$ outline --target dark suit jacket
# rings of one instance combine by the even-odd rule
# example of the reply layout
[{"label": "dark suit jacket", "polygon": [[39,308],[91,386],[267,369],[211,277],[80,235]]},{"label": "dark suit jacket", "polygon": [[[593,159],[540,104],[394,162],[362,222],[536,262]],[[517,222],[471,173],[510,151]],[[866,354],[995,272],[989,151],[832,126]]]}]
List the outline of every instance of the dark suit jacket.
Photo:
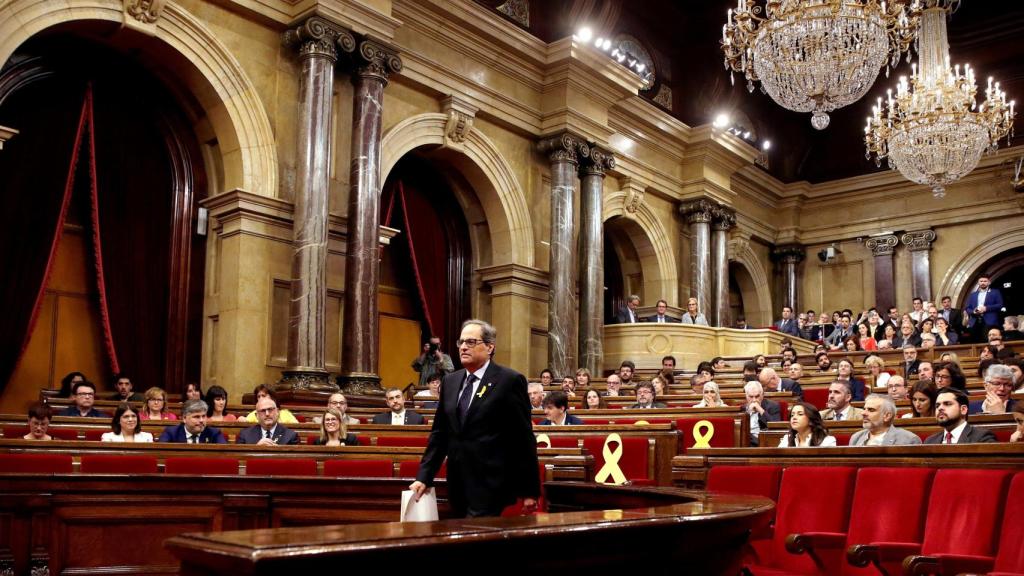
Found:
[{"label": "dark suit jacket", "polygon": [[[624,307],[616,314],[616,323],[631,323],[630,314],[628,307]],[[641,320],[637,314],[636,318],[636,322],[640,322]]]},{"label": "dark suit jacket", "polygon": [[[949,312],[949,316],[947,319],[947,323],[950,331],[957,332],[962,331],[964,327],[963,322],[963,310],[955,308],[951,308]],[[943,311],[939,309],[938,315],[941,316]]]},{"label": "dark suit jacket", "polygon": [[[134,392],[126,401],[134,403],[144,402],[144,395],[138,392]],[[115,391],[109,398],[110,400],[119,401],[123,401],[119,393]]]},{"label": "dark suit jacket", "polygon": [[[73,404],[55,415],[60,416],[83,417],[80,413],[78,407]],[[91,408],[89,412],[84,417],[110,417],[111,415],[98,410],[95,408]]]},{"label": "dark suit jacket", "polygon": [[[176,425],[166,426],[160,436],[157,442],[180,443],[185,443],[187,439],[184,423]],[[211,443],[226,444],[227,440],[218,428],[208,426],[199,434],[199,443]]]},{"label": "dark suit jacket", "polygon": [[[571,414],[566,414],[564,425],[583,425],[584,423],[580,418],[576,417]],[[538,423],[538,425],[554,425],[549,419],[545,419]]]},{"label": "dark suit jacket", "polygon": [[[977,400],[969,402],[969,414],[979,414],[983,413],[983,404],[984,400]],[[1011,398],[1008,402],[1006,408],[1006,413],[1009,414],[1013,409],[1017,402],[1016,400]]]},{"label": "dark suit jacket", "polygon": [[[658,323],[658,316],[659,315],[655,314],[648,317],[645,321],[652,323]],[[680,320],[666,315],[665,318],[665,323],[680,323]]]},{"label": "dark suit jacket", "polygon": [[[344,444],[348,446],[354,446],[359,445],[357,435],[349,433],[345,436],[344,440]],[[316,445],[322,445],[321,441],[318,437],[313,444]]]},{"label": "dark suit jacket", "polygon": [[798,399],[802,401],[803,395],[802,388],[798,382],[788,378],[781,378],[782,391],[789,391],[793,393]]},{"label": "dark suit jacket", "polygon": [[[990,287],[985,302],[986,311],[983,316],[984,322],[986,326],[997,326],[999,323],[999,311],[1004,305],[1000,290]],[[964,313],[968,315],[970,325],[973,325],[979,317],[972,313],[977,306],[979,291],[974,291],[969,295],[965,305]]]},{"label": "dark suit jacket", "polygon": [[[425,424],[425,420],[422,415],[412,410],[406,409],[405,413],[404,424],[409,425],[420,425]],[[388,425],[392,423],[392,413],[389,409],[389,411],[378,414],[373,417],[371,423],[376,424],[384,424]]]},{"label": "dark suit jacket", "polygon": [[776,322],[774,326],[777,331],[788,334],[793,336],[800,337],[797,319],[791,318],[787,322],[783,328],[783,320],[781,319]]},{"label": "dark suit jacket", "polygon": [[905,339],[903,337],[899,332],[893,339],[891,344],[893,349],[903,348],[908,345],[916,347],[920,347],[922,342],[920,336],[915,333]]},{"label": "dark suit jacket", "polygon": [[[264,431],[259,424],[245,429],[240,432],[236,439],[236,444],[257,444],[264,436]],[[297,444],[300,442],[296,432],[287,428],[278,422],[272,437],[278,445]]]},{"label": "dark suit jacket", "polygon": [[467,376],[466,369],[461,369],[445,376],[441,388],[439,401],[428,442],[416,479],[430,486],[447,456],[447,482],[449,502],[455,517],[474,515],[499,515],[505,506],[515,502],[517,498],[537,498],[541,493],[535,440],[525,376],[491,361],[487,368],[463,422],[458,417],[457,408],[460,389]]},{"label": "dark suit jacket", "polygon": [[[669,407],[664,403],[655,401],[650,408],[652,409],[663,408]],[[628,408],[630,409],[645,409],[639,403],[635,403]]]},{"label": "dark suit jacket", "polygon": [[[763,398],[761,402],[764,413],[758,415],[758,424],[759,432],[765,432],[768,428],[768,422],[778,421],[782,421],[781,409],[781,405],[777,402],[771,400],[767,398]],[[751,433],[750,440],[751,445],[756,446],[758,445],[759,438],[755,438]],[[746,407],[744,408],[746,414]]]},{"label": "dark suit jacket", "polygon": [[[957,443],[959,444],[974,443],[994,443],[998,441],[992,431],[974,427],[968,424],[964,429]],[[925,439],[924,444],[940,444],[944,443],[945,429],[932,435]]]}]

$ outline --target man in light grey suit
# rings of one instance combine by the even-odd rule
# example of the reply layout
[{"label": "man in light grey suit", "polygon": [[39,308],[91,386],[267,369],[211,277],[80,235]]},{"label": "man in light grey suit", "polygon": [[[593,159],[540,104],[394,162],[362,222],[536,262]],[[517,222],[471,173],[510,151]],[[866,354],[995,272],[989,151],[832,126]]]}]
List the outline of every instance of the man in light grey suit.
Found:
[{"label": "man in light grey suit", "polygon": [[921,439],[915,434],[892,425],[896,415],[896,408],[894,402],[887,396],[879,394],[871,394],[866,398],[862,415],[864,429],[855,433],[850,439],[849,446],[884,446],[921,444]]}]

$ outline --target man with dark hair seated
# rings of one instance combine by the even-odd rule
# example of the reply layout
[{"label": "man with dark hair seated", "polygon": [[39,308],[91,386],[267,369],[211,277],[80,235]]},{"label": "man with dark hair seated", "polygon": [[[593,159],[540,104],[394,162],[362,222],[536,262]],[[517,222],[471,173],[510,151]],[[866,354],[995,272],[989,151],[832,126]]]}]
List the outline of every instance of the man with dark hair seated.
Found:
[{"label": "man with dark hair seated", "polygon": [[620,364],[619,373],[619,377],[622,385],[627,386],[632,385],[632,378],[635,371],[635,364],[629,360],[625,360]]},{"label": "man with dark hair seated", "polygon": [[744,382],[754,381],[758,381],[758,373],[759,371],[756,362],[751,360],[744,363],[742,373],[742,377]]},{"label": "man with dark hair seated", "polygon": [[187,400],[182,407],[182,420],[180,424],[165,427],[158,441],[160,442],[197,444],[198,443],[213,443],[223,444],[228,443],[219,429],[212,427],[207,427],[207,415],[209,408],[206,402],[202,400]]},{"label": "man with dark hair seated", "polygon": [[133,383],[127,375],[121,373],[114,376],[114,386],[116,390],[111,397],[112,400],[126,402],[143,402],[144,398],[142,394],[133,391]]},{"label": "man with dark hair seated", "polygon": [[53,439],[48,433],[48,428],[52,415],[52,411],[49,405],[41,403],[35,403],[28,409],[28,422],[29,432],[22,437],[26,440],[44,440],[48,441]]},{"label": "man with dark hair seated", "polygon": [[850,404],[853,396],[850,382],[846,381],[836,380],[830,384],[827,404],[828,408],[824,410],[820,413],[822,420],[862,420],[862,410]]},{"label": "man with dark hair seated", "polygon": [[401,390],[397,388],[391,388],[386,391],[385,399],[388,406],[389,410],[374,416],[371,423],[376,424],[407,425],[416,425],[425,424],[425,420],[423,416],[417,412],[405,409],[405,398]]},{"label": "man with dark hair seated", "polygon": [[74,384],[72,394],[75,405],[68,407],[56,415],[62,416],[81,417],[110,417],[110,415],[102,412],[94,408],[95,396],[95,387],[90,381],[82,381]]},{"label": "man with dark hair seated", "polygon": [[581,425],[585,423],[582,420],[568,413],[568,397],[563,391],[553,391],[544,398],[543,407],[546,417],[537,425],[551,425],[555,426],[570,425]]},{"label": "man with dark hair seated", "polygon": [[831,370],[831,360],[826,352],[820,352],[815,356],[816,363],[820,372],[827,372]]},{"label": "man with dark hair seated", "polygon": [[938,390],[935,412],[937,423],[945,429],[936,433],[925,439],[924,444],[951,444],[984,443],[997,442],[995,435],[989,430],[974,427],[968,424],[969,399],[966,393],[961,390],[949,387],[945,387]]},{"label": "man with dark hair seated", "polygon": [[667,408],[666,404],[656,401],[656,394],[654,386],[651,382],[645,381],[637,384],[635,390],[637,402],[629,407],[631,409]]}]

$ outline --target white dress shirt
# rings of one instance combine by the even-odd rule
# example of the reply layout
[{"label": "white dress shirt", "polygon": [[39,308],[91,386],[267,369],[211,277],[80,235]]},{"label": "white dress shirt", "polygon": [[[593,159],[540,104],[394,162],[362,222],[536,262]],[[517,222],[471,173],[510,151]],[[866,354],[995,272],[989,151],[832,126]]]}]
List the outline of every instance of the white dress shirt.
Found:
[{"label": "white dress shirt", "polygon": [[406,412],[404,409],[400,412],[396,413],[392,411],[391,416],[391,425],[405,425],[405,416]]},{"label": "white dress shirt", "polygon": [[[962,420],[960,424],[957,427],[950,431],[947,432],[952,432],[952,438],[950,443],[955,444],[959,443],[959,439],[965,428],[967,424],[967,420]],[[947,431],[943,431],[942,442],[943,444],[947,443],[946,438],[946,433]]]}]

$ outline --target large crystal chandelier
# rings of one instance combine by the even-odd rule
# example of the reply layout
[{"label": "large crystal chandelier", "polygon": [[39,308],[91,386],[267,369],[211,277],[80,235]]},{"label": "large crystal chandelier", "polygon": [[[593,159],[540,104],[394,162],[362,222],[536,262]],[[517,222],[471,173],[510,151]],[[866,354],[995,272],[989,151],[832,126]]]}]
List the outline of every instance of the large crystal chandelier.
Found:
[{"label": "large crystal chandelier", "polygon": [[800,112],[813,112],[811,123],[818,130],[826,128],[830,120],[828,112],[859,100],[871,87],[881,68],[888,63],[894,67],[915,37],[921,8],[920,0],[767,0],[763,8],[753,0],[739,0],[737,10],[729,10],[721,41],[726,69],[745,74],[748,90],[753,91],[755,82],[760,81],[763,89],[779,104],[788,109]]},{"label": "large crystal chandelier", "polygon": [[998,82],[989,77],[985,94],[986,100],[979,105],[976,101],[977,88],[974,71],[969,65],[950,67],[945,15],[958,6],[960,0],[929,0],[922,18],[919,44],[920,68],[914,67],[910,82],[903,76],[899,80],[895,97],[889,89],[886,100],[879,98],[864,130],[868,159],[874,153],[877,166],[887,157],[889,167],[899,170],[908,180],[930,186],[936,198],[944,196],[945,186],[958,180],[976,167],[983,153],[996,149],[1001,138],[1012,137],[1014,102],[1008,102]]}]

